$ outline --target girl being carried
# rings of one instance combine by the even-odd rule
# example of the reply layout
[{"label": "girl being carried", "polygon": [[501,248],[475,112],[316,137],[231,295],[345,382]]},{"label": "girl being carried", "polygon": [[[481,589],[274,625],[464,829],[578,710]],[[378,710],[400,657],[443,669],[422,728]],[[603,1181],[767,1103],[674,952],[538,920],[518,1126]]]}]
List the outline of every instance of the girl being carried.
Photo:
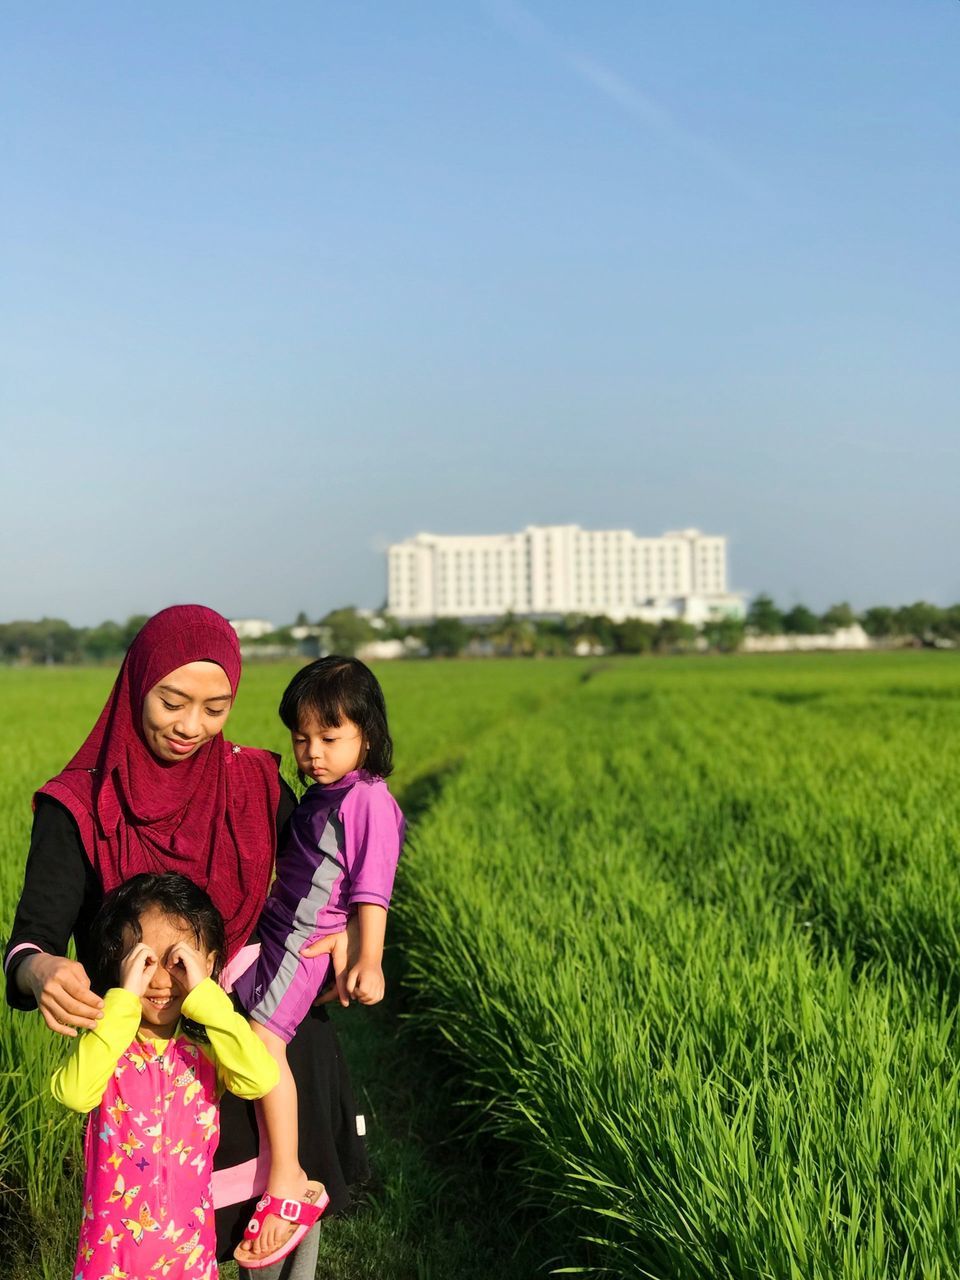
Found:
[{"label": "girl being carried", "polygon": [[291,732],[293,749],[302,778],[312,780],[290,822],[289,837],[277,856],[277,876],[257,927],[261,943],[260,959],[237,978],[232,989],[253,1021],[254,1029],[279,1064],[280,1082],[261,1104],[270,1147],[270,1169],[265,1193],[234,1255],[244,1268],[259,1269],[279,1261],[303,1238],[327,1198],[322,1184],[308,1180],[299,1158],[297,1090],[286,1060],[286,1047],[332,972],[329,955],[304,956],[305,947],[344,929],[350,916],[356,915],[360,934],[359,958],[347,971],[345,1002],[377,1003],[384,995],[382,959],[387,911],[404,833],[404,819],[384,780],[391,770],[392,747],[382,691],[372,672],[358,659],[329,656],[304,667],[291,681],[280,703],[280,717]]}]

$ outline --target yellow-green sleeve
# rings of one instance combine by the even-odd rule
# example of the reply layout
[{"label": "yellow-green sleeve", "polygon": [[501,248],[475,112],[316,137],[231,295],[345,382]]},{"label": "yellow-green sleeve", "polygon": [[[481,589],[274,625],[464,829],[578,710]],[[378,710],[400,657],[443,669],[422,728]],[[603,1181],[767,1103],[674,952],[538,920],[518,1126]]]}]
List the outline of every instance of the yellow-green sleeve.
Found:
[{"label": "yellow-green sleeve", "polygon": [[103,1016],[94,1028],[80,1033],[67,1060],[53,1075],[51,1085],[52,1096],[68,1107],[82,1113],[88,1112],[98,1105],[121,1055],[134,1040],[141,1021],[141,1001],[135,994],[120,988],[111,988],[105,996]]},{"label": "yellow-green sleeve", "polygon": [[228,996],[212,979],[206,978],[186,996],[182,1006],[182,1015],[204,1026],[207,1033],[221,1088],[247,1099],[259,1098],[270,1091],[279,1080],[279,1068],[267,1049],[255,1035],[246,1019],[236,1012]]}]

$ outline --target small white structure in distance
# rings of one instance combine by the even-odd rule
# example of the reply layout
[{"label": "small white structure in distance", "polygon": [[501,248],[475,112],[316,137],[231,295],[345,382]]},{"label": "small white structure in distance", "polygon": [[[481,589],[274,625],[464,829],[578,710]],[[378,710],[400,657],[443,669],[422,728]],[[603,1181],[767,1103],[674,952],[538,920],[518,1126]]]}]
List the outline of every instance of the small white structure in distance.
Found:
[{"label": "small white structure in distance", "polygon": [[409,636],[402,639],[387,639],[371,640],[357,649],[355,656],[364,662],[369,662],[421,656],[427,652],[422,642],[415,637]]},{"label": "small white structure in distance", "polygon": [[255,640],[275,631],[275,626],[271,621],[263,619],[249,619],[228,619],[240,640]]},{"label": "small white structure in distance", "polygon": [[310,639],[325,640],[329,635],[329,628],[316,624],[296,624],[288,628],[290,635],[294,640],[299,641]]},{"label": "small white structure in distance", "polygon": [[873,648],[873,642],[858,622],[848,627],[838,628],[835,632],[811,635],[790,634],[768,635],[745,635],[740,650],[749,653],[779,653],[823,650],[844,651],[855,651]]}]

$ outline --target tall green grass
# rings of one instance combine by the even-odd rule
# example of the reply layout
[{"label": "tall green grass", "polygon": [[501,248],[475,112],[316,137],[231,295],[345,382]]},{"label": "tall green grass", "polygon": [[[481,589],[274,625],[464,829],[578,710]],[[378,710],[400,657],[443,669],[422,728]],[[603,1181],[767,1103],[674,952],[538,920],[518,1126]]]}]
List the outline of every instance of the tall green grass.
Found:
[{"label": "tall green grass", "polygon": [[[956,1028],[960,819],[960,666],[950,654],[765,659],[401,664],[381,668],[397,742],[396,794],[415,817],[391,927],[420,1044],[442,1043],[464,1110],[464,1130],[499,1138],[504,1203],[526,1203],[547,1226],[553,1259],[596,1275],[781,1280],[872,1280],[956,1277],[960,1255],[960,1043]],[[33,1017],[2,1012],[0,1031],[0,1177],[3,1206],[36,1241],[31,1277],[66,1275],[75,1241],[79,1125],[46,1100],[46,1080],[66,1047]],[[0,671],[0,693],[8,713],[0,734],[0,902],[12,914],[30,825],[29,793],[67,760],[103,702],[111,672]],[[274,711],[288,669],[249,670],[229,730],[234,739],[284,751],[287,740]],[[382,1236],[370,1250],[382,1272],[414,1273]],[[403,1191],[388,1181],[384,1204]]]},{"label": "tall green grass", "polygon": [[[50,1034],[36,1016],[13,1014],[4,1006],[0,1014],[0,1248],[9,1264],[25,1240],[33,1245],[36,1276],[49,1280],[71,1273],[75,1245],[74,1208],[79,1202],[80,1127],[78,1118],[56,1105],[49,1095],[49,1078],[64,1054],[63,1040]],[[0,730],[0,931],[4,944],[20,889],[31,820],[31,793],[76,750],[89,709],[101,706],[112,679],[108,672],[53,670],[23,672],[0,668],[0,697],[6,710]]]},{"label": "tall green grass", "polygon": [[414,835],[399,907],[424,1026],[440,1028],[465,1079],[479,1122],[514,1149],[520,1192],[583,1242],[582,1265],[597,1274],[669,1277],[809,1277],[851,1280],[957,1275],[960,1045],[955,1024],[958,899],[960,666],[906,659],[617,665],[507,734],[494,730],[445,789]]},{"label": "tall green grass", "polygon": [[[80,1201],[82,1121],[49,1098],[49,1078],[69,1047],[63,1039],[50,1033],[35,1014],[12,1013],[0,1002],[0,1249],[13,1275],[51,1280],[69,1274],[73,1265]],[[532,713],[579,679],[577,663],[542,666],[532,680],[526,663],[390,666],[381,671],[389,702],[399,765],[394,787],[409,812],[422,810],[480,735],[499,719],[521,707]],[[0,695],[6,712],[0,724],[0,941],[4,944],[21,886],[31,821],[31,795],[70,758],[95,720],[114,678],[110,669],[0,669]],[[296,666],[271,665],[247,668],[228,731],[233,739],[284,753],[284,774],[297,785],[288,734],[275,713],[280,694]],[[343,1245],[333,1242],[324,1249],[352,1274],[366,1276],[383,1255],[400,1267],[424,1234],[423,1224],[394,1228],[389,1222],[363,1240],[363,1228],[351,1228]],[[436,1176],[415,1152],[395,1151],[398,1142],[375,1135],[390,1165],[383,1195],[397,1198],[409,1218]],[[436,1247],[431,1239],[432,1256],[420,1256],[417,1275],[435,1276]],[[355,1037],[364,1052],[385,1049],[363,1031]],[[364,1087],[364,1063],[354,1063],[359,1091]],[[350,1249],[364,1261],[350,1264],[344,1255]]]}]

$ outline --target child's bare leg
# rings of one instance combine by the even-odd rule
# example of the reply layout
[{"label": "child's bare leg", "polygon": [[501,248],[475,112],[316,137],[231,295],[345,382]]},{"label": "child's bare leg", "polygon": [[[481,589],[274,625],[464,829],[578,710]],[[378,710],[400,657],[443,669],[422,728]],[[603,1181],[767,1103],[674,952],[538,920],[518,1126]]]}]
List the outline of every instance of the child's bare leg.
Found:
[{"label": "child's bare leg", "polygon": [[[285,1041],[267,1028],[253,1021],[251,1026],[257,1036],[265,1045],[278,1064],[279,1082],[260,1102],[270,1149],[270,1169],[266,1189],[267,1193],[276,1197],[301,1200],[307,1188],[308,1178],[299,1161],[298,1142],[298,1113],[296,1085],[287,1061]],[[271,1213],[264,1217],[257,1240],[245,1243],[240,1247],[254,1256],[272,1253],[286,1242],[297,1226]]]}]

